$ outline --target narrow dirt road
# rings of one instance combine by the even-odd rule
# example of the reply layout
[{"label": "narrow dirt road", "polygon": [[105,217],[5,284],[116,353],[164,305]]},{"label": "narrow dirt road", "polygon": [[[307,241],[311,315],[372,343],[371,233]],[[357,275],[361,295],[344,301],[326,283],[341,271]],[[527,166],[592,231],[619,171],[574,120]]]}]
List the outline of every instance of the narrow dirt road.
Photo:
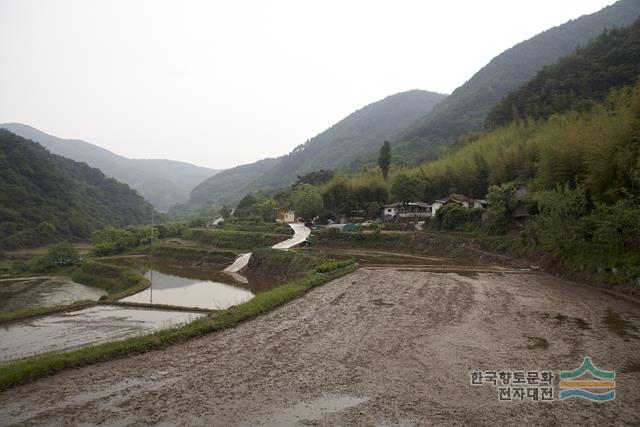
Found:
[{"label": "narrow dirt road", "polygon": [[[188,425],[462,425],[640,425],[640,306],[585,287],[537,273],[481,272],[442,273],[399,267],[366,268],[313,290],[308,295],[266,315],[228,330],[161,351],[66,372],[0,394],[0,425],[19,423],[38,425],[114,424],[121,425],[177,424]],[[470,370],[574,370],[589,355],[598,368],[616,371],[616,400],[599,404],[576,399],[548,402],[499,402],[494,386],[470,386]]]}]

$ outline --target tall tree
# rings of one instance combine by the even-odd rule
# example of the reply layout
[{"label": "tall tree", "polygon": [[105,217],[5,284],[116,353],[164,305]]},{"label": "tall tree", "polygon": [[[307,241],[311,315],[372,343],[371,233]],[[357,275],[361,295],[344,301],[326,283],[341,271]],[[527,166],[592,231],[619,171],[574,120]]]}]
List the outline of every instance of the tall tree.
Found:
[{"label": "tall tree", "polygon": [[378,164],[382,172],[385,181],[387,180],[388,174],[390,168],[391,162],[391,147],[389,141],[384,141],[379,153]]},{"label": "tall tree", "polygon": [[299,216],[309,220],[320,214],[323,208],[323,199],[318,189],[314,186],[310,184],[305,183],[298,186],[291,196],[289,202],[290,206],[295,210],[297,216]]}]

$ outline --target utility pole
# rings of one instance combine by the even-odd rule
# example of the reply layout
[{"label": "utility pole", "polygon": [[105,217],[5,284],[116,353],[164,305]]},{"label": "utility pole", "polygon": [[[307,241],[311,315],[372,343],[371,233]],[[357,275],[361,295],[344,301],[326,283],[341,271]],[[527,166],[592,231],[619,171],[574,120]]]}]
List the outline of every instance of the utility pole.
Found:
[{"label": "utility pole", "polygon": [[154,235],[154,209],[152,206],[151,213],[151,227],[150,250],[150,284],[151,282],[150,289],[150,304],[154,303],[153,302],[153,257]]}]

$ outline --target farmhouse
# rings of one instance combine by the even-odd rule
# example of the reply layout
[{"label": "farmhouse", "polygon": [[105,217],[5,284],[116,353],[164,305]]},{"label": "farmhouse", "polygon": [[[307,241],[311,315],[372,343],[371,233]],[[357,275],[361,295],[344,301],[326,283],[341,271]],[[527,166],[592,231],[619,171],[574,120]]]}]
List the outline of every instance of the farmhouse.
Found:
[{"label": "farmhouse", "polygon": [[450,204],[454,204],[468,208],[477,208],[486,209],[489,205],[489,201],[485,199],[474,199],[467,197],[463,195],[454,195],[441,199],[435,200],[432,205],[432,210],[435,217],[437,210],[443,206]]},{"label": "farmhouse", "polygon": [[401,202],[393,204],[382,206],[382,215],[384,219],[399,218],[415,219],[428,217],[432,215],[432,206],[429,204],[421,202]]},{"label": "farmhouse", "polygon": [[287,211],[284,207],[280,207],[275,209],[275,220],[276,222],[287,223],[294,223],[295,221],[295,212],[293,211]]}]

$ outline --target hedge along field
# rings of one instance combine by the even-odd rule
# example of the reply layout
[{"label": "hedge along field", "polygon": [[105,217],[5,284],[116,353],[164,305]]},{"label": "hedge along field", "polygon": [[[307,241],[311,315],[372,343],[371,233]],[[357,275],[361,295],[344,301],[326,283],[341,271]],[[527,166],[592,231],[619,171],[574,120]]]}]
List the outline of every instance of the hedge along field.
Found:
[{"label": "hedge along field", "polygon": [[187,230],[184,234],[184,239],[195,241],[201,244],[223,248],[227,248],[245,250],[251,250],[262,247],[269,247],[279,242],[291,237],[287,234],[278,234],[244,231],[232,231],[221,229],[196,228]]},{"label": "hedge along field", "polygon": [[240,305],[221,311],[210,317],[203,317],[180,327],[162,330],[153,334],[87,347],[64,353],[50,353],[0,365],[0,389],[5,389],[56,373],[69,368],[79,367],[163,348],[197,337],[231,327],[241,322],[251,319],[269,311],[285,303],[301,296],[314,287],[330,281],[354,271],[355,265],[341,262],[333,265],[323,264],[322,273],[316,271],[315,267],[308,270],[300,279],[280,285],[267,292],[257,294],[254,298]]}]

